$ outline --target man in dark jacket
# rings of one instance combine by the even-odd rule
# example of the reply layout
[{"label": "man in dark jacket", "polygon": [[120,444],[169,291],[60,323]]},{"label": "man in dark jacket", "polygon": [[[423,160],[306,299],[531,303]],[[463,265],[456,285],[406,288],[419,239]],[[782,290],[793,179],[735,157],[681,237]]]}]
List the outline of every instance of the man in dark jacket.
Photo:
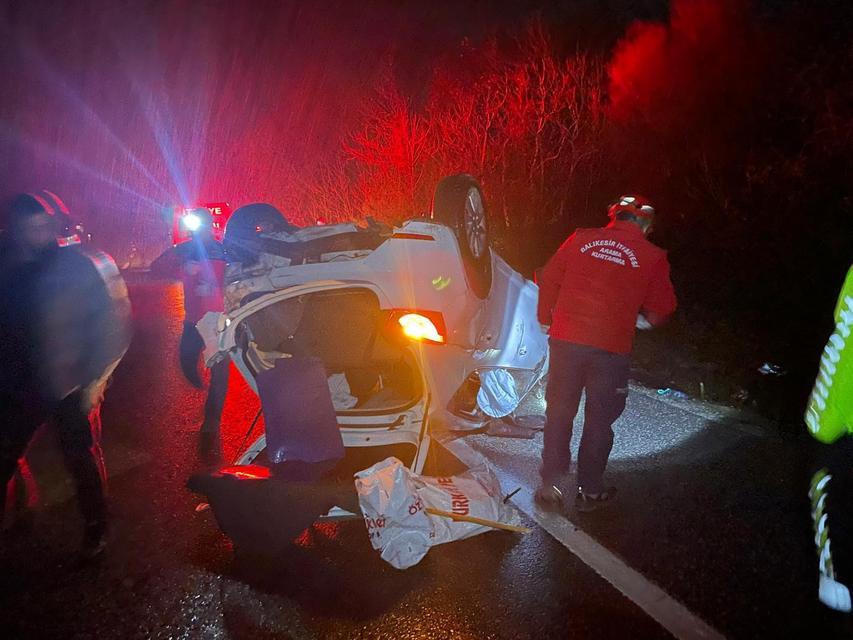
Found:
[{"label": "man in dark jacket", "polygon": [[650,203],[642,197],[627,195],[609,207],[610,225],[596,229],[579,229],[566,240],[541,272],[538,312],[540,323],[550,326],[549,380],[546,395],[547,402],[541,485],[536,494],[537,503],[546,508],[562,507],[562,495],[557,483],[569,472],[571,460],[570,444],[574,418],[577,412],[582,392],[586,391],[585,418],[578,459],[576,509],[589,512],[615,496],[615,488],[604,486],[603,477],[613,442],[612,425],[624,410],[628,389],[629,360],[635,329],[659,325],[675,310],[676,300],[670,279],[670,268],[665,252],[646,240],[655,212]]},{"label": "man in dark jacket", "polygon": [[[226,261],[223,246],[213,235],[213,217],[207,209],[198,208],[185,215],[185,224],[189,223],[192,234],[190,240],[170,248],[153,262],[150,270],[155,276],[181,279],[183,287],[185,316],[179,350],[181,367],[186,378],[196,387],[202,387],[202,382],[198,372],[198,363],[204,344],[195,324],[208,312],[222,312],[224,303],[223,286]],[[226,359],[211,368],[210,383],[204,409],[204,418],[201,428],[201,445],[207,450],[219,434],[221,417],[227,392],[230,361]]]},{"label": "man in dark jacket", "polygon": [[[108,379],[128,347],[130,310],[126,287],[112,259],[105,254],[84,250],[81,245],[81,228],[73,223],[63,202],[50,191],[21,195],[6,208],[8,229],[3,239],[4,256],[0,278],[0,358],[3,363],[0,372],[0,486],[6,486],[36,429],[44,422],[51,422],[58,430],[66,464],[77,485],[79,506],[85,521],[84,553],[94,556],[103,550],[107,525],[105,490],[106,476],[100,444],[100,405]],[[0,491],[0,508],[4,507],[5,491]]]}]

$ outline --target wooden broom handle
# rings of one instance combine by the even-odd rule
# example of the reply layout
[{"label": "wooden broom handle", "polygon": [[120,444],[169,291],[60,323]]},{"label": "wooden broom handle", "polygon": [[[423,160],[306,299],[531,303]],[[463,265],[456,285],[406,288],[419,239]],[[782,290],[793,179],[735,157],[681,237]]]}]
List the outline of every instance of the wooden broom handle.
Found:
[{"label": "wooden broom handle", "polygon": [[424,510],[431,515],[445,517],[457,521],[468,522],[492,528],[510,531],[525,534],[531,533],[532,529],[526,527],[513,525],[500,522],[467,515],[462,515],[428,507]]}]

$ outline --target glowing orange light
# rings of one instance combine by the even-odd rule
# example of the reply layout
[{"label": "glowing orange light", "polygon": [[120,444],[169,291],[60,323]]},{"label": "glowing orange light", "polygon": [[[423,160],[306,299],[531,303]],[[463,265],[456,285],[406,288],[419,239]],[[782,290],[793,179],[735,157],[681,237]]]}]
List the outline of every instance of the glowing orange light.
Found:
[{"label": "glowing orange light", "polygon": [[405,335],[412,340],[436,343],[442,345],[445,341],[445,337],[441,334],[432,320],[425,316],[417,313],[408,313],[401,316],[398,321]]}]

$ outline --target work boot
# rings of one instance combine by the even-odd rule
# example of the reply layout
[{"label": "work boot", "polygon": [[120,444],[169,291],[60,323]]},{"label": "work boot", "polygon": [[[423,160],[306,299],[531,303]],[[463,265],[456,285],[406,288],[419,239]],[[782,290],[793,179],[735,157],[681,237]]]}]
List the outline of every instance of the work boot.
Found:
[{"label": "work boot", "polygon": [[537,506],[546,511],[557,512],[562,511],[564,507],[562,491],[556,486],[552,484],[541,484],[534,494],[534,500]]},{"label": "work boot", "polygon": [[578,512],[589,512],[594,511],[611,502],[615,497],[618,490],[614,487],[607,487],[604,491],[597,493],[592,493],[584,492],[580,486],[578,492],[575,498],[575,507]]}]

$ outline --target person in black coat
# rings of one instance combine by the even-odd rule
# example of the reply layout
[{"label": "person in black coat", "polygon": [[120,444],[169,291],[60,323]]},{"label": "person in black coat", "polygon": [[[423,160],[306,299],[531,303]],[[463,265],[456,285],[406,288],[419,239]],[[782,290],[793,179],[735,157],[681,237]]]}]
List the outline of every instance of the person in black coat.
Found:
[{"label": "person in black coat", "polygon": [[[37,194],[20,194],[6,208],[6,224],[0,268],[0,381],[0,487],[5,487],[38,426],[49,421],[57,430],[65,462],[77,485],[78,503],[85,522],[84,552],[92,557],[103,551],[107,526],[105,469],[100,444],[100,406],[108,379],[126,351],[130,340],[130,306],[126,287],[111,257],[82,247],[82,227],[74,224],[64,203],[54,194],[45,190]],[[0,491],[0,513],[5,506],[5,491]]]}]

